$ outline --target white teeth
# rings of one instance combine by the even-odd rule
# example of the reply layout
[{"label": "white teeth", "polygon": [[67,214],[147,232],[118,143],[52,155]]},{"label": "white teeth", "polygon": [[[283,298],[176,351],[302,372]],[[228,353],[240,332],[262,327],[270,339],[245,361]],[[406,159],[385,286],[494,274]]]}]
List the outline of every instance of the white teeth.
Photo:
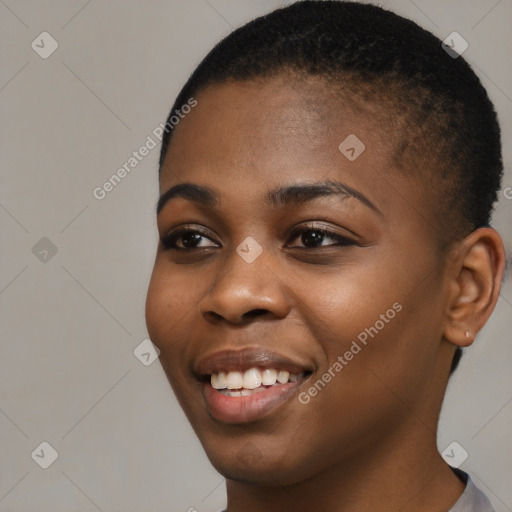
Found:
[{"label": "white teeth", "polygon": [[279,371],[279,372],[277,376],[277,381],[282,384],[283,384],[287,383],[290,375],[288,371]]},{"label": "white teeth", "polygon": [[225,389],[227,385],[226,382],[226,376],[225,372],[219,372],[221,373],[211,375],[211,384],[214,389]]},{"label": "white teeth", "polygon": [[242,373],[238,371],[222,372],[216,373],[211,375],[211,384],[214,389],[221,390],[241,390],[241,395],[237,392],[231,392],[228,396],[245,396],[252,393],[246,392],[259,389],[264,390],[263,386],[272,386],[277,383],[281,384],[285,384],[289,382],[296,382],[305,374],[291,374],[287,371],[268,368],[261,371],[257,368],[252,368]]},{"label": "white teeth", "polygon": [[232,371],[227,374],[227,376],[226,381],[228,390],[229,389],[238,389],[243,387],[243,377],[241,372],[236,371]]},{"label": "white teeth", "polygon": [[243,378],[243,388],[248,389],[254,389],[260,387],[261,383],[261,375],[260,371],[256,368],[251,368],[244,373]]},{"label": "white teeth", "polygon": [[246,389],[236,390],[230,390],[226,389],[220,390],[218,391],[226,396],[234,397],[247,396],[260,392],[265,391],[265,388],[261,387],[253,390]]},{"label": "white teeth", "polygon": [[273,369],[265,369],[262,373],[262,384],[265,385],[273,385],[276,383],[277,379],[277,370]]}]

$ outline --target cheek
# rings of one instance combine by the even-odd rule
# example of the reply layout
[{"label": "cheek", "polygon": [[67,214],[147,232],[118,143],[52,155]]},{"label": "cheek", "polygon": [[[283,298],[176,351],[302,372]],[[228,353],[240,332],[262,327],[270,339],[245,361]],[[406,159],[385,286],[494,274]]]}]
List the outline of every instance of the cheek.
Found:
[{"label": "cheek", "polygon": [[[363,343],[376,330],[372,327],[377,323],[377,333],[389,330],[388,326],[397,315],[396,309],[400,309],[400,305],[393,307],[400,295],[396,288],[382,278],[385,269],[366,266],[363,268],[353,265],[321,275],[303,275],[303,285],[294,287],[298,299],[297,307],[304,323],[309,326],[316,339],[330,359],[342,354],[349,349],[352,341],[358,339]],[[370,334],[365,330],[370,328]]]},{"label": "cheek", "polygon": [[193,283],[183,283],[184,279],[180,272],[170,272],[165,263],[157,261],[148,287],[145,310],[147,330],[150,338],[160,351],[160,361],[175,394],[186,414],[189,408],[186,404],[197,397],[191,396],[187,381],[190,377],[186,372],[186,367],[183,363],[190,348],[187,339],[187,325],[190,326],[191,315],[198,309],[194,307],[197,301],[197,297],[194,291]]},{"label": "cheek", "polygon": [[152,274],[147,293],[145,313],[148,332],[153,343],[164,353],[179,350],[180,346],[179,340],[184,338],[180,335],[186,323],[190,321],[190,315],[194,315],[196,310],[200,292],[196,289],[195,281],[182,273],[169,271],[164,262],[157,261]]},{"label": "cheek", "polygon": [[408,280],[404,279],[396,264],[385,266],[382,262],[378,266],[365,265],[363,269],[353,266],[328,275],[303,277],[311,285],[294,289],[301,298],[297,306],[303,321],[316,338],[315,348],[317,361],[321,362],[315,380],[324,377],[328,382],[329,393],[322,391],[326,400],[333,400],[342,403],[353,403],[353,397],[358,395],[361,405],[379,397],[386,401],[397,401],[386,385],[406,398],[411,396],[423,386],[435,363],[438,341],[439,312],[434,305],[438,303],[439,283],[433,275],[412,291]]}]

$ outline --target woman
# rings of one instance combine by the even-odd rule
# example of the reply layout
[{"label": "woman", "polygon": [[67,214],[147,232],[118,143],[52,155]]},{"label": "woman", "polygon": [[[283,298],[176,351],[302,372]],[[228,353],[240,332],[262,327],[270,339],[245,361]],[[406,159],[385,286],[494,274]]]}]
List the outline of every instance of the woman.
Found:
[{"label": "woman", "polygon": [[414,23],[373,5],[331,1],[303,1],[259,18],[230,34],[207,55],[182,89],[169,115],[160,160],[160,198],[156,212],[160,241],[147,298],[146,317],[150,337],[160,350],[162,364],[180,403],[214,467],[227,478],[228,512],[278,510],[454,512],[493,511],[489,502],[464,472],[451,470],[436,447],[437,422],[449,376],[456,367],[462,348],[471,345],[495,307],[506,261],[501,237],[488,225],[502,174],[500,131],[493,106],[478,79],[463,59]]}]

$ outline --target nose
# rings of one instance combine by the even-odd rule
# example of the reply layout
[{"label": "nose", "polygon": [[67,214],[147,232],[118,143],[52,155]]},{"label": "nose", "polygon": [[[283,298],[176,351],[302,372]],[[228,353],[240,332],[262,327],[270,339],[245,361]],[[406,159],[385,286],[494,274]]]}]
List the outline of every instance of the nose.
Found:
[{"label": "nose", "polygon": [[281,319],[286,317],[292,307],[284,283],[269,266],[268,258],[261,256],[250,264],[245,261],[234,251],[230,258],[219,272],[211,286],[200,302],[199,306],[202,317],[212,324],[218,324],[224,322],[237,325],[247,324],[259,319]]}]

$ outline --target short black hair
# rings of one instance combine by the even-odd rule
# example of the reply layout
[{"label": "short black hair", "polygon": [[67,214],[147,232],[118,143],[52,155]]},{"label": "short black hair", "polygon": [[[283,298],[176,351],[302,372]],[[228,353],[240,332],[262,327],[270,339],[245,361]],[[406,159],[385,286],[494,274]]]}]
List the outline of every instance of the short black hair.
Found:
[{"label": "short black hair", "polygon": [[[500,129],[495,109],[479,79],[464,59],[445,50],[438,38],[412,21],[375,5],[335,0],[302,0],[260,17],[235,30],[217,44],[200,63],[181,90],[171,110],[163,137],[159,164],[161,171],[174,127],[171,118],[173,112],[210,85],[276,77],[291,73],[298,77],[311,76],[318,77],[342,93],[381,107],[389,129],[397,135],[394,163],[397,168],[412,175],[421,171],[427,189],[434,195],[430,203],[438,205],[436,212],[444,245],[465,236],[475,229],[489,225],[499,189],[503,172]],[[458,348],[453,361],[452,371],[456,369],[461,353]],[[424,166],[410,165],[420,158]]]}]

